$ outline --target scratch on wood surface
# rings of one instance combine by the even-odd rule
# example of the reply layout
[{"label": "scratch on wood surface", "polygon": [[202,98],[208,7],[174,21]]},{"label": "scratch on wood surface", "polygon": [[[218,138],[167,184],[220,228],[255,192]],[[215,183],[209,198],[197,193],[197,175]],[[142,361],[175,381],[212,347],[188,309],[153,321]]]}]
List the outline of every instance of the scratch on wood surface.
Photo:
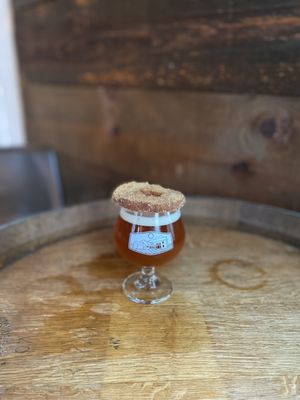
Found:
[{"label": "scratch on wood surface", "polygon": [[285,396],[297,396],[297,400],[299,397],[296,395],[300,395],[300,380],[298,375],[294,376],[290,377],[292,376],[283,375],[285,376],[282,376],[283,384],[283,389],[282,394]]},{"label": "scratch on wood surface", "polygon": [[172,396],[170,400],[183,400],[185,395],[187,394],[187,390],[186,389],[182,389],[184,390],[181,390],[178,392],[173,395],[175,396]]},{"label": "scratch on wood surface", "polygon": [[154,389],[154,390],[151,395],[150,394],[149,400],[158,400],[158,399],[157,395],[162,393],[164,391],[170,387],[170,382],[167,382],[166,384],[160,387]]},{"label": "scratch on wood surface", "polygon": [[120,307],[118,304],[106,303],[98,303],[91,307],[91,311],[101,314],[111,314],[114,312],[118,311]]},{"label": "scratch on wood surface", "polygon": [[90,311],[100,314],[106,314],[110,315],[114,313],[116,313],[125,317],[129,314],[123,311],[120,311],[120,305],[116,303],[98,303],[91,307]]},{"label": "scratch on wood surface", "polygon": [[0,317],[0,356],[6,353],[6,347],[11,328],[8,319],[4,317]]},{"label": "scratch on wood surface", "polygon": [[119,339],[112,337],[110,337],[109,340],[110,345],[116,350],[120,347],[120,345],[121,341]]},{"label": "scratch on wood surface", "polygon": [[27,338],[19,338],[19,339],[16,346],[15,351],[17,353],[25,353],[30,351],[32,346],[31,341]]}]

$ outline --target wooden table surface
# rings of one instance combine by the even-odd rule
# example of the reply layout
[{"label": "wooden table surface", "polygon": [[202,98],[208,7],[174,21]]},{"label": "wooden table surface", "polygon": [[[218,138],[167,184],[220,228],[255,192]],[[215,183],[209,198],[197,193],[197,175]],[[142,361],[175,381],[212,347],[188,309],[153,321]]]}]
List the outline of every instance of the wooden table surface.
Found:
[{"label": "wooden table surface", "polygon": [[2,265],[0,284],[1,301],[0,324],[0,399],[48,399],[155,400],[300,399],[300,313],[299,309],[300,265],[300,219],[298,214],[274,208],[234,201],[210,199],[195,199],[189,201],[185,210],[187,236],[186,245],[180,256],[160,271],[174,283],[174,294],[166,303],[154,306],[144,306],[130,303],[121,292],[121,281],[136,268],[116,254],[112,242],[112,225],[117,211],[106,201],[43,214],[0,229],[0,261]]}]

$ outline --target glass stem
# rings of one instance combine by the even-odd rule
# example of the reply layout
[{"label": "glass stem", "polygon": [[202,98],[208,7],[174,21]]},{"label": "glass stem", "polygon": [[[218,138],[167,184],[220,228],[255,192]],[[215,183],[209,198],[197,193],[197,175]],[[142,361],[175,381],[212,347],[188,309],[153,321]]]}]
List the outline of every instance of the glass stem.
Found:
[{"label": "glass stem", "polygon": [[137,288],[142,289],[140,288],[149,289],[153,289],[157,288],[159,284],[159,280],[156,274],[155,267],[153,266],[143,266],[138,280],[135,282]]}]

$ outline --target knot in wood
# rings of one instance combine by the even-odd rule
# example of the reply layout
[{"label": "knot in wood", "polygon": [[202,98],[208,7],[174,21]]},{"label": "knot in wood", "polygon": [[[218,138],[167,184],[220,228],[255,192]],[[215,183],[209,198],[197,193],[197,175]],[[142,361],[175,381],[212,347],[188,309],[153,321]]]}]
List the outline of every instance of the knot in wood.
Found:
[{"label": "knot in wood", "polygon": [[282,145],[286,145],[289,141],[294,129],[293,122],[293,117],[285,110],[281,109],[279,110],[275,110],[271,112],[266,112],[259,115],[257,119],[255,124],[260,134],[265,138],[269,140],[272,140],[277,143]]}]

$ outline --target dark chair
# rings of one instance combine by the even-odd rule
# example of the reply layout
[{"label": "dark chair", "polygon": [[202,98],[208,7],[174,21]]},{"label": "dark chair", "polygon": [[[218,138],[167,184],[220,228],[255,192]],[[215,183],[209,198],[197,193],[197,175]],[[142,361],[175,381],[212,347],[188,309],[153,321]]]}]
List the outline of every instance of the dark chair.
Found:
[{"label": "dark chair", "polygon": [[63,198],[63,192],[57,156],[55,152],[50,150],[6,149],[0,151],[0,223],[5,223],[17,218],[23,217],[31,214],[56,208],[62,207],[64,203]]}]

